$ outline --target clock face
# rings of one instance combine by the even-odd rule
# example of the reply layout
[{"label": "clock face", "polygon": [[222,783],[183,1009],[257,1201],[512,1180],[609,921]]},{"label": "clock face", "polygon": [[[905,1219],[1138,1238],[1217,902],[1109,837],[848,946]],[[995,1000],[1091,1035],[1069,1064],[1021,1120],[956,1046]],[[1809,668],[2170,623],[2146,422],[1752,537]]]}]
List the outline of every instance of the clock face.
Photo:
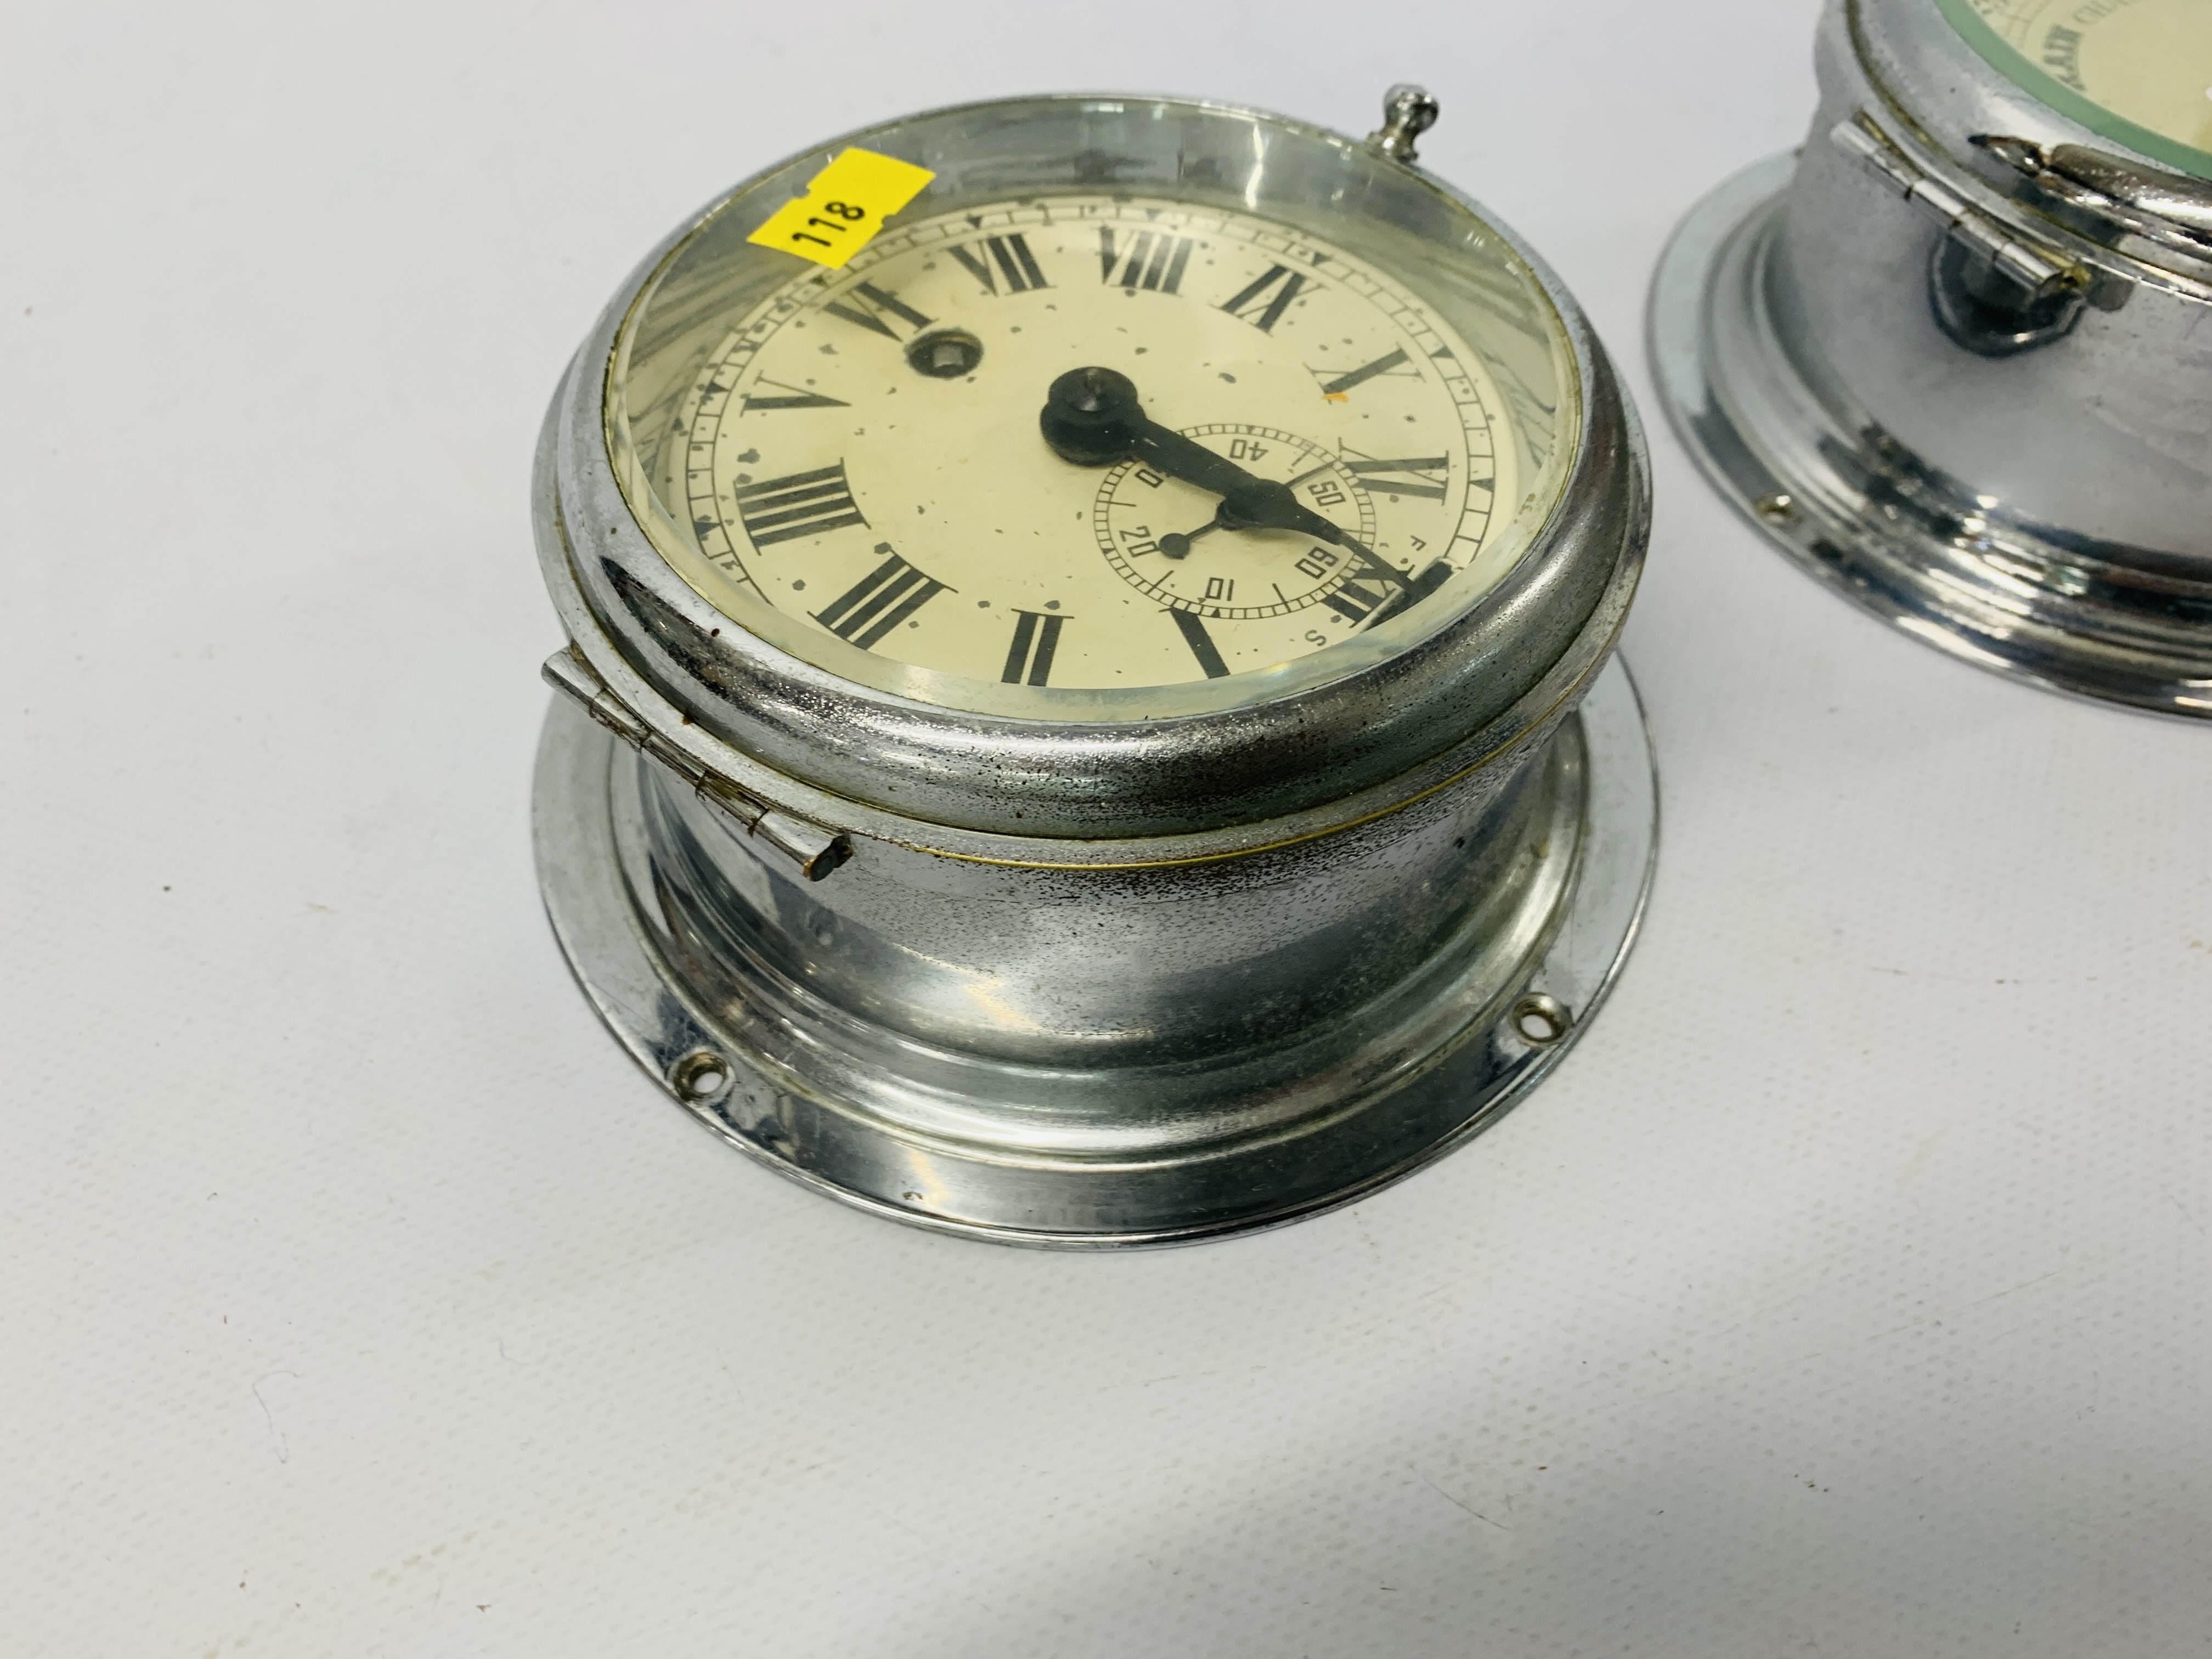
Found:
[{"label": "clock face", "polygon": [[[685,545],[662,550],[693,587],[734,619],[779,612],[778,642],[834,669],[851,649],[956,681],[1048,690],[1163,688],[1273,668],[1354,640],[1424,605],[1463,605],[1505,574],[1521,542],[1498,533],[1523,506],[1523,425],[1549,422],[1553,411],[1391,278],[1343,246],[1239,212],[1101,193],[1025,198],[895,223],[840,270],[808,266],[722,331],[675,399],[655,492],[690,532]],[[1085,464],[1048,444],[1039,419],[1056,380],[1082,368],[1119,375],[1158,441]]]},{"label": "clock face", "polygon": [[2212,177],[2212,0],[1942,0],[1954,23],[1997,67],[2075,119],[2142,151],[2202,176]]}]

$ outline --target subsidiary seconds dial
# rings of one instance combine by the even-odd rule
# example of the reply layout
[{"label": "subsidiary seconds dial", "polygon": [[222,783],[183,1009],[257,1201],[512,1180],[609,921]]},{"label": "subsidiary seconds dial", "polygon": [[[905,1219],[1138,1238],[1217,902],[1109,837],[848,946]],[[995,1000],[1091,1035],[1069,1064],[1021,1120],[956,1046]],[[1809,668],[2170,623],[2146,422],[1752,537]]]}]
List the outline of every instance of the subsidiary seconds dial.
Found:
[{"label": "subsidiary seconds dial", "polygon": [[[1491,368],[1426,308],[1376,268],[1311,234],[1242,213],[1103,195],[1034,198],[887,229],[845,269],[799,275],[729,330],[684,392],[666,463],[669,498],[685,501],[699,558],[679,564],[695,586],[742,619],[745,591],[802,624],[799,639],[819,638],[945,674],[1029,687],[1152,687],[1267,668],[1336,644],[1449,590],[1466,599],[1499,575],[1478,557],[1519,502],[1520,450]],[[1141,390],[1145,441],[1079,455],[1040,434],[1049,390],[1077,369]]]},{"label": "subsidiary seconds dial", "polygon": [[[1117,465],[1099,489],[1093,524],[1102,552],[1126,583],[1163,605],[1213,619],[1240,621],[1285,616],[1330,598],[1357,623],[1397,591],[1398,583],[1367,572],[1341,549],[1293,530],[1227,524],[1218,498],[1135,459]],[[1217,423],[1191,428],[1183,434],[1261,478],[1284,482],[1292,495],[1368,544],[1374,538],[1374,506],[1349,462],[1317,443],[1262,426]],[[1343,592],[1350,577],[1367,574],[1366,587],[1353,580],[1351,596]]]}]

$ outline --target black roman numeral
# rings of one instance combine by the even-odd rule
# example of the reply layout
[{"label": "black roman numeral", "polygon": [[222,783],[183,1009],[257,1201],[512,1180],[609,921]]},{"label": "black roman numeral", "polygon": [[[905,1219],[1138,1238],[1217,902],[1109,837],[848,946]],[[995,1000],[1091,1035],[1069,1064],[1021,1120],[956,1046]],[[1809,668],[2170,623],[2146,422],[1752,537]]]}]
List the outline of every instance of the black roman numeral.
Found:
[{"label": "black roman numeral", "polygon": [[[1284,265],[1277,264],[1271,267],[1219,308],[1253,324],[1264,332],[1270,332],[1291,304],[1307,284],[1308,279],[1304,274],[1293,274]],[[1272,289],[1275,290],[1255,315],[1252,310]]]},{"label": "black roman numeral", "polygon": [[[1370,488],[1383,494],[1440,501],[1444,500],[1449,473],[1449,457],[1346,459],[1346,470],[1365,479],[1373,478]],[[1401,474],[1417,481],[1412,483],[1383,475]]]},{"label": "black roman numeral", "polygon": [[864,648],[871,648],[939,592],[949,591],[944,584],[930,579],[882,543],[876,550],[889,556],[868,574],[814,617],[832,633]]},{"label": "black roman numeral", "polygon": [[1003,274],[1008,293],[1018,294],[1050,286],[1021,234],[988,237],[979,245],[987,257],[981,257],[968,246],[954,246],[948,251],[994,296],[1000,292],[998,279]]},{"label": "black roman numeral", "polygon": [[848,489],[842,461],[835,465],[738,488],[733,495],[746,533],[757,549],[843,527],[866,524]]},{"label": "black roman numeral", "polygon": [[858,283],[848,296],[853,304],[841,301],[825,301],[824,309],[843,319],[895,341],[902,337],[884,318],[885,313],[902,319],[916,331],[927,328],[933,320],[902,302],[895,294],[866,282]]},{"label": "black roman numeral", "polygon": [[[1455,572],[1445,560],[1433,561],[1419,575],[1410,579],[1396,573],[1389,573],[1398,586],[1395,592],[1370,591],[1374,577],[1363,574],[1356,582],[1348,579],[1336,592],[1324,597],[1323,602],[1356,624],[1366,620],[1378,624],[1432,595]],[[1382,569],[1378,561],[1374,568]]]},{"label": "black roman numeral", "polygon": [[1371,587],[1367,585],[1372,579],[1364,575],[1358,580],[1348,575],[1336,589],[1322,596],[1321,602],[1356,625],[1364,621],[1394,595],[1388,587]]},{"label": "black roman numeral", "polygon": [[740,412],[810,408],[848,407],[843,401],[763,378],[757,384],[763,388],[774,388],[773,392],[764,394],[747,393]]},{"label": "black roman numeral", "polygon": [[1340,375],[1324,383],[1320,389],[1325,397],[1346,394],[1370,379],[1387,373],[1407,362],[1407,354],[1401,348],[1361,367]]},{"label": "black roman numeral", "polygon": [[1113,228],[1102,226],[1099,232],[1102,283],[1127,289],[1179,294],[1180,283],[1195,244],[1194,239],[1148,231],[1133,233],[1126,243],[1118,245]]},{"label": "black roman numeral", "polygon": [[1207,678],[1225,678],[1230,672],[1200,617],[1193,612],[1174,608],[1169,611],[1189,649]]},{"label": "black roman numeral", "polygon": [[1061,615],[1017,611],[1018,618],[1002,676],[1003,683],[1042,686],[1048,684],[1062,626],[1067,618]]}]

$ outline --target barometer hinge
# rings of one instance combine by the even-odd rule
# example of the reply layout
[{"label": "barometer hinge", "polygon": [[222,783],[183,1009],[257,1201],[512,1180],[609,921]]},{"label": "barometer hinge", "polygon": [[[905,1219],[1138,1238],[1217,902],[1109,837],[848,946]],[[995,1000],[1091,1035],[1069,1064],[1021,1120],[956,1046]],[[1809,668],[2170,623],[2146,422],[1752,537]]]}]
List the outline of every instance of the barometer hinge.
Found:
[{"label": "barometer hinge", "polygon": [[852,847],[846,835],[778,810],[667,742],[613,692],[598,675],[570,650],[562,650],[547,658],[541,672],[547,683],[580,703],[593,720],[690,786],[702,802],[738,825],[749,836],[765,842],[793,863],[809,880],[822,880],[852,857]]},{"label": "barometer hinge", "polygon": [[2018,231],[1970,204],[1966,199],[1917,166],[1862,110],[1832,130],[1829,138],[1838,149],[1858,160],[1911,203],[1944,221],[1952,236],[2030,294],[2044,294],[2060,287],[2086,287],[2086,272],[2062,255],[2025,240]]},{"label": "barometer hinge", "polygon": [[[2067,337],[2079,323],[2095,284],[2092,270],[2061,252],[2028,240],[2023,233],[1969,203],[1960,193],[1920,167],[1862,109],[1831,130],[1831,141],[1911,204],[1941,220],[1946,231],[1935,244],[1928,276],[1932,319],[1951,342],[1979,357],[2004,358],[2041,349]],[[2125,299],[2124,289],[2099,301],[2109,309]]]}]

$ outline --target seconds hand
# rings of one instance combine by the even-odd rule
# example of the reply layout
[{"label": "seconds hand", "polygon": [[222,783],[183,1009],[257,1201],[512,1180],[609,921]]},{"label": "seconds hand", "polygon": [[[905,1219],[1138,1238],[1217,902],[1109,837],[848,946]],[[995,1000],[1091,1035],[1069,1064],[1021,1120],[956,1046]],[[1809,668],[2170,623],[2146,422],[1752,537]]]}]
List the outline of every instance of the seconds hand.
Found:
[{"label": "seconds hand", "polygon": [[1275,529],[1297,532],[1352,553],[1371,577],[1383,579],[1410,592],[1411,581],[1334,523],[1297,501],[1290,483],[1262,479],[1190,439],[1145,416],[1134,383],[1112,369],[1090,366],[1065,373],[1053,381],[1039,419],[1042,433],[1056,454],[1075,465],[1103,466],[1133,459],[1221,497],[1214,520],[1194,532],[1161,538],[1161,550],[1174,558],[1187,556],[1192,541],[1215,530]]},{"label": "seconds hand", "polygon": [[1180,559],[1187,556],[1196,540],[1218,530],[1229,527],[1218,509],[1215,517],[1207,523],[1188,533],[1172,532],[1160,536],[1157,544],[1158,550],[1164,556],[1171,559]]}]

